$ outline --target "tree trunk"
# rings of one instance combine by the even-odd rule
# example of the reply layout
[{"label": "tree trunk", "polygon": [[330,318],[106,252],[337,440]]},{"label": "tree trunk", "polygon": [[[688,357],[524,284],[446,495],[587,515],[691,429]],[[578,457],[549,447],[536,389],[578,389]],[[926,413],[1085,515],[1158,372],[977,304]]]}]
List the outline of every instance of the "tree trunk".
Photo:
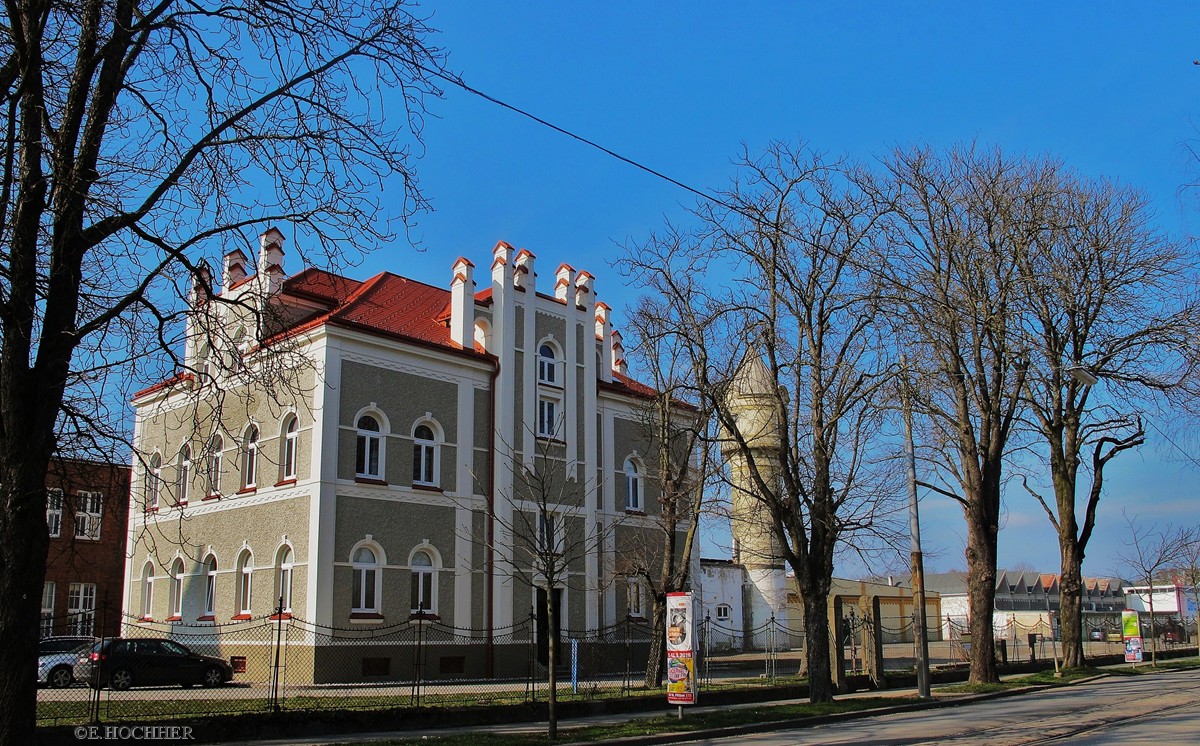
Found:
[{"label": "tree trunk", "polygon": [[47,463],[34,457],[14,469],[6,463],[0,483],[6,486],[2,493],[0,511],[0,636],[5,642],[0,648],[0,741],[4,746],[22,746],[35,742],[36,678],[39,621],[48,545],[48,532],[45,517],[45,495],[44,482]]},{"label": "tree trunk", "polygon": [[990,522],[968,514],[968,544],[967,548],[968,588],[972,645],[970,652],[970,683],[997,683],[998,679],[993,652],[994,644],[993,616],[996,580],[997,536],[994,527],[989,531]]},{"label": "tree trunk", "polygon": [[666,606],[655,594],[652,605],[653,622],[650,643],[650,648],[644,680],[644,685],[649,689],[657,689],[662,687],[665,664],[665,618]]},{"label": "tree trunk", "polygon": [[804,609],[806,637],[805,654],[808,671],[809,687],[809,698],[811,703],[826,702],[832,701],[834,697],[831,662],[831,636],[836,635],[836,630],[830,629],[828,623],[828,594],[810,593],[802,593]]},{"label": "tree trunk", "polygon": [[1062,640],[1063,668],[1078,668],[1084,665],[1084,657],[1082,618],[1082,593],[1081,558],[1076,550],[1076,542],[1072,540],[1068,541],[1065,536],[1060,538],[1061,559],[1060,580],[1060,628]]},{"label": "tree trunk", "polygon": [[548,694],[548,725],[547,736],[550,743],[557,739],[557,684],[556,665],[557,643],[557,616],[554,601],[554,591],[552,586],[548,585],[546,594],[548,631],[547,638]]}]

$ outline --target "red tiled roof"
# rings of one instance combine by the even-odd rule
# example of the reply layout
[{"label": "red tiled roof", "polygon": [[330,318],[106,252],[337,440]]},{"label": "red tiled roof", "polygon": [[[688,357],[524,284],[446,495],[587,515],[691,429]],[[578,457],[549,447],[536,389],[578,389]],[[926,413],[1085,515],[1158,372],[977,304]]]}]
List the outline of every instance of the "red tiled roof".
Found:
[{"label": "red tiled roof", "polygon": [[132,396],[133,399],[170,387],[178,383],[194,380],[194,376],[191,373],[181,372],[142,390],[135,392]]},{"label": "red tiled roof", "polygon": [[364,283],[315,268],[308,268],[283,282],[283,292],[319,301],[331,306],[341,304]]},{"label": "red tiled roof", "polygon": [[445,307],[450,295],[449,291],[385,272],[363,283],[340,307],[329,315],[327,321],[434,344],[458,350],[462,348],[451,341],[449,327],[436,321]]}]

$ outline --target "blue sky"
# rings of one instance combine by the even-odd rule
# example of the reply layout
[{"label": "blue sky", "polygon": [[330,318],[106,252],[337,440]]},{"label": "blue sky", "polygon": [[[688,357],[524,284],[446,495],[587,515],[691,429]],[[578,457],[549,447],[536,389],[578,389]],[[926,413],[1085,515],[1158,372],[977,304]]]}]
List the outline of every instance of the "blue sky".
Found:
[{"label": "blue sky", "polygon": [[[422,3],[454,68],[469,84],[701,189],[722,186],[743,143],[753,151],[775,138],[804,141],[817,150],[866,160],[899,144],[926,143],[937,146],[973,140],[1017,151],[1054,154],[1085,174],[1123,180],[1148,192],[1164,227],[1183,237],[1200,231],[1200,200],[1179,187],[1200,174],[1183,145],[1200,134],[1200,13],[1196,3],[1158,3],[1134,6],[1111,3],[653,3],[488,3],[458,1]],[[432,102],[418,176],[436,211],[421,218],[414,234],[424,246],[418,253],[403,240],[372,254],[350,274],[364,276],[386,269],[438,284],[448,283],[450,263],[461,253],[480,264],[498,239],[535,251],[544,273],[564,260],[596,275],[598,296],[614,307],[618,324],[638,290],[626,288],[610,265],[622,240],[642,238],[693,200],[679,189],[461,90],[449,89],[444,100]],[[1122,540],[1121,504],[1146,520],[1197,522],[1199,470],[1151,429],[1149,446],[1115,460],[1085,572],[1105,575],[1118,569],[1112,557]],[[1051,572],[1059,562],[1053,531],[1041,510],[1018,488],[1007,495],[1007,519],[1000,541],[1000,565],[1028,564]],[[936,571],[964,567],[962,514],[944,498],[928,496],[921,500],[930,567]],[[721,553],[714,534],[704,553]],[[838,574],[857,573],[847,564]]]}]

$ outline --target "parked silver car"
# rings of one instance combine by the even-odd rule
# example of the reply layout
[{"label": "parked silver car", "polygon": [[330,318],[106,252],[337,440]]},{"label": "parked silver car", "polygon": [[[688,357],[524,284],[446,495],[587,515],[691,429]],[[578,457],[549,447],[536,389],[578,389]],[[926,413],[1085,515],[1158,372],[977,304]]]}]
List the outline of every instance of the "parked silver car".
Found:
[{"label": "parked silver car", "polygon": [[39,640],[39,652],[37,678],[39,685],[45,685],[55,688],[66,688],[76,681],[72,670],[81,654],[86,653],[96,643],[93,637],[76,636],[74,637],[50,637]]}]

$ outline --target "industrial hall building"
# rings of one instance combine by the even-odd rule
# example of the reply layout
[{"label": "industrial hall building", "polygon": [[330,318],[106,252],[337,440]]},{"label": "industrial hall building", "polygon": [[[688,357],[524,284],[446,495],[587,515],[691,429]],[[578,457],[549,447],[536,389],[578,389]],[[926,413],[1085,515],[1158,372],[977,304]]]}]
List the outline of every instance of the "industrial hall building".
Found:
[{"label": "industrial hall building", "polygon": [[[491,646],[521,623],[534,625],[541,640],[568,630],[602,630],[650,607],[640,582],[621,573],[618,557],[632,551],[655,553],[661,543],[647,402],[654,392],[628,376],[622,341],[607,305],[597,300],[594,276],[562,263],[548,281],[539,282],[534,253],[499,242],[488,256],[486,276],[464,257],[447,267],[448,286],[439,287],[387,272],[359,281],[311,267],[285,273],[283,233],[273,228],[262,235],[255,270],[241,250],[225,255],[219,283],[202,268],[193,280],[185,343],[177,373],[135,395],[134,468],[123,604],[128,626],[196,637],[208,627],[222,638],[221,657],[238,656],[237,626],[282,617],[308,631],[290,641],[289,681],[302,669],[316,682],[397,675],[403,653],[373,639],[377,631],[416,623],[447,630],[447,642],[487,638]],[[479,673],[475,657],[444,654],[440,668],[446,675]],[[498,674],[511,657],[490,649],[486,665]],[[547,547],[564,571],[544,573]],[[558,614],[550,630],[547,599]]]}]

